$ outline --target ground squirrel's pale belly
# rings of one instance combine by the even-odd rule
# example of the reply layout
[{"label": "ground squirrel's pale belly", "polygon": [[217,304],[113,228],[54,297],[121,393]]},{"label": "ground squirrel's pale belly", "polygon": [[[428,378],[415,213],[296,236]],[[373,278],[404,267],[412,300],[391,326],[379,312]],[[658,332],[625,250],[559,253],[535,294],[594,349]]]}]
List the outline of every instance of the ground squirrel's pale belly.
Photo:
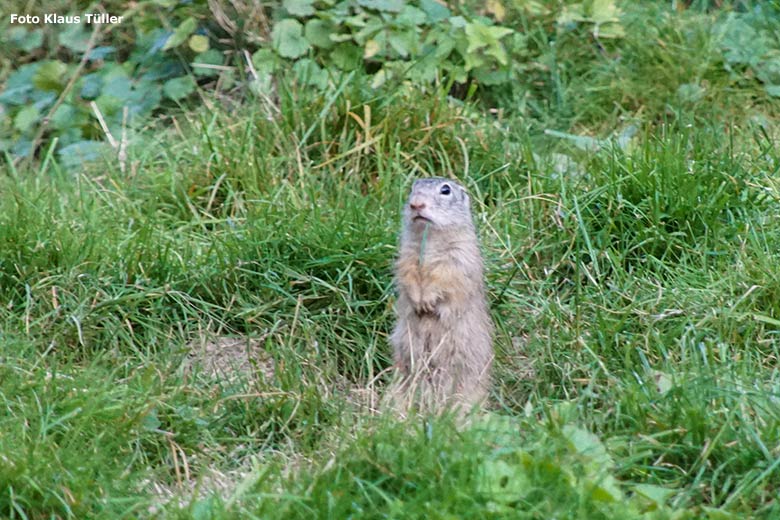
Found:
[{"label": "ground squirrel's pale belly", "polygon": [[[486,391],[492,357],[491,324],[484,297],[464,275],[458,276],[456,266],[443,264],[428,266],[431,272],[447,274],[447,278],[430,276],[428,270],[417,265],[408,266],[403,277],[399,276],[399,297],[398,304],[399,318],[391,340],[394,347],[396,365],[410,378],[416,378],[417,384],[435,393],[460,401],[472,403],[482,399]],[[422,302],[435,302],[429,306]]]}]

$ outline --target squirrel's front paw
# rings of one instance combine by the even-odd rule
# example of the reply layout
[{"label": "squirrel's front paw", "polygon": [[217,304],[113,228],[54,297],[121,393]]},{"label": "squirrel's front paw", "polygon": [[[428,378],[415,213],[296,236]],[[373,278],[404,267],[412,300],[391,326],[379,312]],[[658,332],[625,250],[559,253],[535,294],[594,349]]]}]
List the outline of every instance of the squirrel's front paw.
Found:
[{"label": "squirrel's front paw", "polygon": [[415,307],[418,315],[427,314],[435,315],[439,313],[437,313],[437,309],[438,299],[434,297],[434,298],[422,296],[416,303]]}]

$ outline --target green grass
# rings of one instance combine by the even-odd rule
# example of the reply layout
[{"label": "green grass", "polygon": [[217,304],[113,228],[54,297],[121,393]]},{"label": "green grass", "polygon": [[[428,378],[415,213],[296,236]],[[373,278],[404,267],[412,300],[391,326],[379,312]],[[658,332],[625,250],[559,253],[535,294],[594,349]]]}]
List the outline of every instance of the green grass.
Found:
[{"label": "green grass", "polygon": [[[11,518],[776,518],[780,513],[776,490],[780,484],[780,307],[777,106],[758,82],[727,72],[713,26],[725,13],[694,10],[677,13],[652,3],[627,8],[628,37],[610,44],[605,55],[564,37],[556,50],[561,69],[528,78],[525,113],[512,92],[488,92],[468,102],[450,99],[442,88],[405,86],[374,92],[358,72],[321,94],[296,85],[295,78],[280,78],[273,108],[263,100],[247,101],[238,111],[196,109],[176,115],[177,125],[151,128],[131,146],[124,174],[114,160],[69,172],[48,156],[28,171],[7,161],[0,171],[0,516]],[[464,426],[447,417],[399,420],[372,411],[383,391],[390,359],[387,335],[393,321],[392,269],[401,207],[412,178],[429,175],[456,176],[470,189],[486,262],[497,358],[489,412]],[[623,149],[614,144],[587,151],[542,129],[603,138],[632,123],[638,132]],[[691,74],[708,87],[696,100],[679,98],[679,85],[692,83]],[[229,360],[213,371],[198,347],[210,343]],[[248,339],[248,357],[224,348],[225,336]],[[493,98],[505,112],[496,116],[485,109]],[[575,166],[565,171],[561,153]]]}]

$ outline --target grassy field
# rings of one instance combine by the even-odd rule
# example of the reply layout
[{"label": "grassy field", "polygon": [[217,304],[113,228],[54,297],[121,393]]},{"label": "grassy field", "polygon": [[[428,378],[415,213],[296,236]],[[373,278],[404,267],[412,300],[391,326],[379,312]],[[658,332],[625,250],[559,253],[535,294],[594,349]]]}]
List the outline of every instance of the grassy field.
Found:
[{"label": "grassy field", "polygon": [[[304,87],[293,77],[279,77],[274,95],[195,109],[160,120],[133,140],[124,173],[115,159],[70,172],[47,154],[29,169],[5,160],[0,168],[0,516],[10,518],[391,518],[678,519],[780,518],[780,217],[780,107],[766,84],[729,66],[721,25],[729,13],[640,2],[625,5],[626,36],[602,50],[591,43],[535,41],[552,60],[517,87],[457,100],[443,87],[398,84],[376,91],[359,71],[339,78],[323,93]],[[377,412],[390,364],[387,336],[393,322],[392,266],[403,200],[413,178],[432,175],[459,178],[470,190],[486,263],[490,305],[496,325],[496,366],[488,411],[463,428],[447,417],[400,420]]]}]

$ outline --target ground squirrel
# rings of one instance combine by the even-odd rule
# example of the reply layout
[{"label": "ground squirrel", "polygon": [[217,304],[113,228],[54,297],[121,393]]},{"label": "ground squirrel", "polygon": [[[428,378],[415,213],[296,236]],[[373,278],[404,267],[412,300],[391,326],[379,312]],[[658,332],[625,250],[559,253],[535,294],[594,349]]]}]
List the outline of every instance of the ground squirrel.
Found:
[{"label": "ground squirrel", "polygon": [[471,214],[469,198],[464,188],[455,181],[441,178],[428,178],[415,181],[404,210],[395,280],[398,293],[396,326],[390,338],[394,351],[394,358],[401,380],[393,391],[395,401],[402,397],[406,406],[413,405],[426,410],[440,410],[453,405],[470,407],[481,402],[486,396],[493,356],[492,343],[492,323],[488,312],[483,277],[483,263]]}]

